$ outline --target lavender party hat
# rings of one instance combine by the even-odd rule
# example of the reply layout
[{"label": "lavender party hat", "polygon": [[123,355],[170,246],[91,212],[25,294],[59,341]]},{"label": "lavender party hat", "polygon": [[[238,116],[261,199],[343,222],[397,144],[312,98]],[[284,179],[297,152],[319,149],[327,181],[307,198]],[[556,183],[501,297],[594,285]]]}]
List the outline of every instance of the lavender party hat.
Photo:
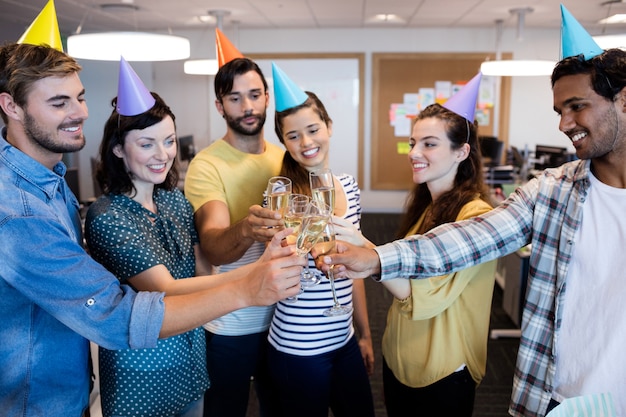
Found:
[{"label": "lavender party hat", "polygon": [[119,114],[125,116],[134,116],[145,112],[154,106],[156,101],[139,77],[127,61],[121,56],[120,64],[118,86],[117,103],[116,108]]},{"label": "lavender party hat", "polygon": [[482,77],[482,73],[480,72],[472,78],[465,86],[443,104],[443,107],[463,117],[472,123],[474,122],[475,111],[479,92],[479,88]]}]

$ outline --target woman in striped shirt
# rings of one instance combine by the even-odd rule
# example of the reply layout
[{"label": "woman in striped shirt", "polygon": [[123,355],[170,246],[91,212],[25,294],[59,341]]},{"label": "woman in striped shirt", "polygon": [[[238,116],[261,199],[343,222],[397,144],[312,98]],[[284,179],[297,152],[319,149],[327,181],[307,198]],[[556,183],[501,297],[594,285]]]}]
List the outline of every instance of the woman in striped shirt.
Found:
[{"label": "woman in striped shirt", "polygon": [[[323,311],[333,305],[333,299],[328,279],[323,278],[317,286],[307,288],[294,303],[278,302],[269,333],[270,350],[268,356],[270,370],[282,415],[289,415],[327,417],[329,408],[335,417],[375,416],[369,377],[373,369],[373,351],[366,306],[364,282],[360,280],[345,279],[335,281],[340,304],[354,306],[354,314],[331,317],[324,316]],[[306,91],[308,98],[300,105],[276,112],[275,129],[279,139],[286,147],[281,174],[292,179],[294,192],[311,196],[308,172],[328,167],[328,154],[332,129],[332,122],[321,102],[315,94]],[[361,211],[360,202],[360,192],[356,180],[351,175],[343,174],[334,177],[336,194],[335,201],[334,220],[348,222],[359,228]],[[322,275],[310,258],[311,272]],[[353,318],[357,329],[353,325]]]}]

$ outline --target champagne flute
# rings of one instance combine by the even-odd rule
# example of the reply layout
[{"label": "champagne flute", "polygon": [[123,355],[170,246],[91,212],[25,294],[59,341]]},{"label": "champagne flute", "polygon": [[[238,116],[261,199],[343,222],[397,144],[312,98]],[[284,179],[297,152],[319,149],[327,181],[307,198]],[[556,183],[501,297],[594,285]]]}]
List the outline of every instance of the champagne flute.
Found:
[{"label": "champagne flute", "polygon": [[[302,221],[301,228],[296,245],[296,249],[298,253],[306,256],[314,244],[317,238],[322,231],[325,224],[329,222],[332,213],[329,207],[325,203],[314,200],[312,200],[307,207],[307,211]],[[304,288],[313,287],[321,282],[321,277],[311,272],[308,261],[301,274],[300,284]],[[304,233],[305,223],[311,230],[308,234]]]},{"label": "champagne flute", "polygon": [[318,169],[320,170],[310,171],[309,176],[310,186],[313,199],[320,201],[328,205],[331,210],[331,215],[334,211],[335,205],[335,195],[334,178],[331,169]]},{"label": "champagne flute", "polygon": [[269,178],[266,192],[268,208],[273,211],[278,211],[283,217],[287,208],[289,196],[292,190],[292,182],[288,177],[276,176]]},{"label": "champagne flute", "polygon": [[[283,217],[286,228],[293,228],[293,233],[286,238],[288,244],[295,244],[298,234],[300,230],[300,226],[310,200],[308,196],[300,194],[290,194],[288,200],[287,208],[284,216]],[[291,296],[282,301],[286,303],[295,303],[297,300],[297,296]],[[299,294],[303,292],[304,288],[301,286]]]},{"label": "champagne flute", "polygon": [[[300,229],[296,238],[296,251],[297,255],[307,258],[309,253],[325,226],[330,220],[329,210],[327,206],[315,201],[308,201],[305,212],[301,220]],[[297,296],[285,298],[282,302],[293,303],[297,301]],[[303,279],[301,275],[301,294],[304,290],[302,283]],[[310,274],[316,279],[315,275]]]},{"label": "champagne flute", "polygon": [[291,194],[289,197],[286,211],[283,217],[285,226],[287,228],[293,228],[292,234],[287,237],[287,242],[290,244],[295,244],[297,236],[300,230],[300,226],[310,200],[308,196],[301,194]]},{"label": "champagne flute", "polygon": [[[351,306],[345,306],[340,303],[337,296],[335,285],[334,272],[333,274],[334,265],[331,265],[327,273],[327,278],[329,279],[334,303],[333,306],[323,311],[323,316],[336,316],[350,314],[353,310]],[[316,252],[319,253],[319,257],[335,252],[335,232],[332,223],[327,223],[316,244],[315,245]]]}]

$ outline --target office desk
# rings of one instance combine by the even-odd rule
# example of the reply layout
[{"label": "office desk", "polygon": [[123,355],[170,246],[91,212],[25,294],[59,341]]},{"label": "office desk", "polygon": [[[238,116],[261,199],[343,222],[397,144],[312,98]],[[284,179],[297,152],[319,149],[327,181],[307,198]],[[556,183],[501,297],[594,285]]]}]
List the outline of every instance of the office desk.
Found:
[{"label": "office desk", "polygon": [[518,329],[492,329],[490,338],[495,339],[501,337],[519,337],[524,300],[526,291],[529,268],[530,247],[528,246],[499,259],[496,272],[496,282],[503,288],[503,297],[502,306]]}]

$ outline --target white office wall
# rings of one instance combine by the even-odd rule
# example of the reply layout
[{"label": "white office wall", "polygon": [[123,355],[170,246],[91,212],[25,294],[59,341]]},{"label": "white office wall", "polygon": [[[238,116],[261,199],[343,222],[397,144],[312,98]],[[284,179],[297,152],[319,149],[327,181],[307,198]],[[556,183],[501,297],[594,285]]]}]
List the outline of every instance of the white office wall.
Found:
[{"label": "white office wall", "polygon": [[[379,52],[495,52],[495,24],[493,29],[344,29],[254,30],[240,29],[235,32],[227,27],[224,31],[243,53],[321,53],[354,52],[365,53],[364,136],[364,161],[356,161],[363,166],[364,176],[361,180],[362,204],[365,211],[401,212],[406,192],[378,191],[370,189],[371,95],[371,53]],[[131,63],[147,86],[162,95],[175,112],[180,134],[193,134],[201,148],[224,134],[224,122],[215,110],[212,77],[184,75],[182,61],[152,63]],[[558,132],[558,120],[552,109],[552,96],[548,76],[542,77],[517,77],[512,80],[509,140],[511,145],[523,148],[527,145],[532,149],[535,144],[550,144],[570,146],[564,135]],[[88,144],[79,155],[79,167],[82,173],[81,194],[87,197],[93,194],[90,178],[90,157],[96,155],[103,125],[110,113],[109,102],[116,93],[118,64],[93,61],[80,61],[84,66],[81,78],[86,88],[90,117],[85,128]],[[512,52],[517,59],[559,59],[559,31],[527,28],[522,41],[516,40],[515,28],[504,29],[501,45],[501,51]],[[192,58],[215,58],[214,29],[191,31],[180,31],[175,34],[188,37],[192,44]],[[16,39],[22,31],[0,29],[0,38],[9,40]],[[340,150],[347,158],[357,158],[356,149]]]}]

